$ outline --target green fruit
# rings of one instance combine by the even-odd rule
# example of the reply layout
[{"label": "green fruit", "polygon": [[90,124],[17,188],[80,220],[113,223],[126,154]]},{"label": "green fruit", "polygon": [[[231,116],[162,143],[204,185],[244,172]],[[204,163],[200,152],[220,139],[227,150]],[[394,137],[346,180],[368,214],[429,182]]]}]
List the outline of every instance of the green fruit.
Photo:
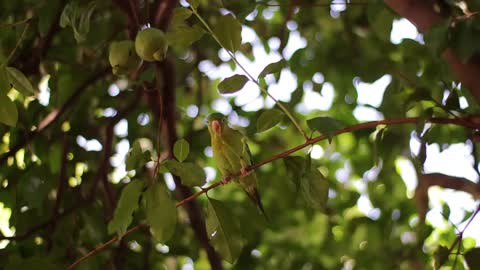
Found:
[{"label": "green fruit", "polygon": [[168,47],[168,45],[165,34],[160,30],[155,28],[147,28],[138,33],[135,40],[135,49],[139,57],[146,61],[162,61],[165,57]]},{"label": "green fruit", "polygon": [[134,49],[134,45],[133,41],[129,40],[114,42],[111,43],[109,51],[109,61],[112,68],[112,72],[117,75],[122,75],[127,74],[132,71],[136,69],[140,63],[140,58],[135,54]]}]

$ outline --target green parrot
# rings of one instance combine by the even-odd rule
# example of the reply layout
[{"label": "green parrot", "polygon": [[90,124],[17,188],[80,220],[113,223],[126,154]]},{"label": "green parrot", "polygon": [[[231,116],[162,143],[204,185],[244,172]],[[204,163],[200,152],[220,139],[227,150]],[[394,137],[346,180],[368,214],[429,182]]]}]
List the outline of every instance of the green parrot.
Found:
[{"label": "green parrot", "polygon": [[[213,156],[216,162],[218,168],[224,177],[241,172],[241,176],[233,179],[236,183],[238,183],[248,196],[256,205],[265,217],[267,217],[260,198],[257,188],[257,178],[255,172],[247,173],[249,172],[245,169],[252,164],[251,155],[246,139],[240,132],[229,127],[226,117],[219,113],[214,113],[208,116],[208,128],[211,138],[211,144],[213,152]],[[223,184],[228,183],[223,178],[222,180]]]}]

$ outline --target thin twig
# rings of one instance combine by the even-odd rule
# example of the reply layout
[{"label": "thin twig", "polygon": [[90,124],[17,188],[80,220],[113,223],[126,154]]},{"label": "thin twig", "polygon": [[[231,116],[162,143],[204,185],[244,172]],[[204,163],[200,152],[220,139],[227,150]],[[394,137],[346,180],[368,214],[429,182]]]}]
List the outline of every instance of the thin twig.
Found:
[{"label": "thin twig", "polygon": [[[137,13],[138,9],[137,6],[132,0],[128,0],[134,21],[137,27],[141,26],[140,25],[140,23]],[[138,5],[138,2],[137,3]],[[148,3],[147,4],[148,6]]]},{"label": "thin twig", "polygon": [[113,133],[115,125],[122,119],[126,117],[132,110],[136,108],[140,100],[141,91],[137,91],[133,100],[123,109],[121,109],[113,119],[111,119],[106,128],[106,133],[105,140],[103,145],[104,149],[103,157],[98,170],[93,181],[89,195],[91,200],[94,198],[98,183],[101,182],[104,187],[105,191],[106,199],[107,199],[106,204],[112,211],[115,199],[107,178],[108,171],[110,167],[110,159],[112,152]]},{"label": "thin twig", "polygon": [[55,231],[58,220],[59,212],[67,185],[67,174],[68,162],[69,142],[68,138],[67,133],[64,133],[63,144],[62,158],[60,171],[59,175],[58,184],[55,203],[52,212],[52,221],[49,227],[48,239],[47,246],[47,251],[51,250],[53,244],[52,237]]},{"label": "thin twig", "polygon": [[23,40],[28,29],[30,25],[31,20],[28,20],[28,21],[25,26],[14,48],[9,55],[6,60],[5,65],[9,65],[8,64],[13,57],[16,51],[20,46],[20,45]]},{"label": "thin twig", "polygon": [[28,49],[28,53],[22,54],[27,58],[17,58],[15,62],[19,62],[15,64],[22,65],[22,72],[25,74],[33,74],[38,72],[38,66],[42,59],[46,56],[48,52],[51,47],[53,39],[60,29],[60,21],[61,15],[66,4],[67,4],[67,0],[60,0],[60,2],[56,13],[51,21],[51,24],[45,36],[40,36],[38,43]]},{"label": "thin twig", "polygon": [[[462,238],[463,240],[463,235],[465,231],[469,226],[473,220],[480,211],[480,205],[478,205],[475,211],[471,217],[469,219],[467,223],[463,229],[457,236],[448,251],[448,254],[452,253],[456,246],[459,245],[459,249],[460,251],[461,243]],[[455,258],[455,262],[458,256],[458,254],[457,253],[457,257]]]},{"label": "thin twig", "polygon": [[165,0],[163,1],[157,1],[158,3],[155,14],[154,13],[153,23],[154,25],[164,31],[168,30],[167,29],[173,13],[173,9],[177,3],[179,1],[175,0]]},{"label": "thin twig", "polygon": [[[0,236],[0,240],[10,240],[21,241],[26,239],[38,231],[49,227],[54,222],[55,222],[53,218],[52,218],[47,221],[34,226],[28,229],[28,230],[21,234],[12,236]],[[85,207],[89,205],[94,201],[92,200],[82,200],[82,201],[64,211],[58,214],[56,218],[59,219],[64,217],[72,213],[74,213],[79,209]]]},{"label": "thin twig", "polygon": [[0,25],[0,29],[3,28],[10,28],[14,27],[18,25],[24,24],[28,24],[31,23],[31,22],[33,18],[29,18],[19,21],[13,23],[3,24]]},{"label": "thin twig", "polygon": [[455,255],[455,259],[453,265],[452,264],[452,269],[455,269],[458,259],[459,255],[461,251],[462,244],[460,242],[458,245],[457,251]]},{"label": "thin twig", "polygon": [[[163,121],[163,102],[162,95],[159,94],[160,114],[159,120],[158,123],[156,143],[157,143],[157,156],[158,154],[157,160],[155,166],[154,173],[154,177],[156,177],[158,173],[159,166],[161,158],[161,140]],[[157,91],[160,91],[158,88]]]},{"label": "thin twig", "polygon": [[[363,129],[375,127],[379,125],[393,125],[415,123],[422,119],[418,118],[404,118],[400,119],[383,120],[358,124],[353,126],[347,127],[334,132],[334,136]],[[322,135],[308,140],[304,143],[295,147],[245,168],[249,171],[254,170],[268,163],[285,157],[299,150],[323,140],[325,140],[329,137]],[[109,245],[115,242],[119,239],[117,235],[107,242],[101,245],[80,258],[66,269],[72,269],[81,262],[103,250]],[[451,124],[463,126],[470,128],[478,128],[478,126],[469,123],[467,124],[457,119],[443,118],[432,118],[427,121],[432,123],[441,124]],[[177,208],[191,201],[212,189],[222,185],[222,181],[219,181],[184,199],[176,204]],[[224,182],[240,176],[241,171],[223,178]],[[125,236],[134,231],[146,225],[144,224],[139,224],[127,231],[123,236]],[[480,209],[479,207],[464,229],[468,226]]]},{"label": "thin twig", "polygon": [[[121,238],[117,235],[108,241],[99,246],[93,250],[89,252],[82,257],[66,268],[68,270],[74,269],[77,265],[86,259],[98,253],[106,248],[111,244],[115,243],[116,241],[120,239]],[[123,236],[127,235],[136,231],[147,225],[143,224],[139,224],[126,231],[124,235]]]},{"label": "thin twig", "polygon": [[287,116],[291,120],[295,127],[296,127],[306,140],[310,139],[297,121],[285,106],[269,93],[268,90],[261,86],[257,79],[254,78],[247,70],[238,60],[235,56],[234,53],[227,49],[222,43],[214,32],[210,27],[206,21],[202,18],[195,8],[191,7],[192,11],[199,20],[205,27],[219,45],[226,50],[229,55],[240,68],[246,74],[250,81],[254,82],[258,86],[260,90],[270,97],[276,104]]}]

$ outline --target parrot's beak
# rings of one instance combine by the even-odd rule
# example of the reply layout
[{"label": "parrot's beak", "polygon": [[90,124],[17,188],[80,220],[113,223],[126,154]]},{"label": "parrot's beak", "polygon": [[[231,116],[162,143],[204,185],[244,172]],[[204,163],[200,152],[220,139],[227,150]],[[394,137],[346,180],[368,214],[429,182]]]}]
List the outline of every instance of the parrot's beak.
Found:
[{"label": "parrot's beak", "polygon": [[220,134],[221,132],[221,126],[218,120],[213,120],[211,124],[212,129],[216,134]]}]

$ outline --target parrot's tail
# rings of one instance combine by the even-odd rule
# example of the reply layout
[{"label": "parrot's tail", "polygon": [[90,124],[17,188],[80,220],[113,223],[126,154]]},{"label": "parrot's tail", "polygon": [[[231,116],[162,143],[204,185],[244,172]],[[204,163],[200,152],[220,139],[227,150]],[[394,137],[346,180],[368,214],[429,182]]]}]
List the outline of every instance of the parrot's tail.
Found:
[{"label": "parrot's tail", "polygon": [[269,220],[264,208],[259,194],[257,188],[253,187],[250,187],[245,190],[248,196],[255,204],[264,216],[265,217],[268,222]]}]

